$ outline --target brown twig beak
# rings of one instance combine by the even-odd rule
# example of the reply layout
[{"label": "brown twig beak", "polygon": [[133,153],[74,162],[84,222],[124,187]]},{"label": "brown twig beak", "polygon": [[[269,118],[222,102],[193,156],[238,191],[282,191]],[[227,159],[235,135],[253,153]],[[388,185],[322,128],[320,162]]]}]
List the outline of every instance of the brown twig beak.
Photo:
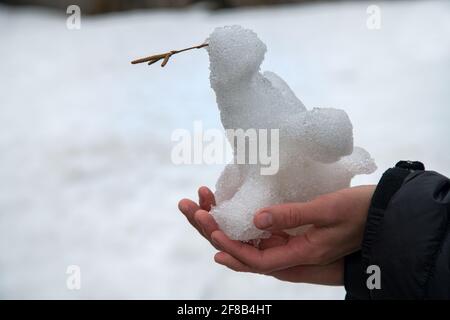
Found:
[{"label": "brown twig beak", "polygon": [[131,61],[132,64],[137,64],[147,62],[149,66],[161,60],[163,60],[160,67],[164,67],[168,62],[172,55],[173,55],[186,51],[194,49],[199,49],[208,46],[207,42],[203,44],[179,50],[173,50],[165,53],[159,54],[154,55],[138,59]]}]

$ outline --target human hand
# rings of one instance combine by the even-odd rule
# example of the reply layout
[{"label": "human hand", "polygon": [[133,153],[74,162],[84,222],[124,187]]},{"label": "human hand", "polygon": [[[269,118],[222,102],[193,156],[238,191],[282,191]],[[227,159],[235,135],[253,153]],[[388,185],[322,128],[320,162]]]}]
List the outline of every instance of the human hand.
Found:
[{"label": "human hand", "polygon": [[[331,266],[335,272],[332,280],[337,280],[336,270],[343,271],[342,258],[347,255],[359,249],[362,239],[368,210],[375,186],[362,186],[342,190],[321,196],[309,202],[281,204],[259,210],[254,217],[254,223],[258,228],[272,232],[309,225],[308,229],[300,235],[291,237],[285,237],[284,242],[275,246],[267,248],[256,248],[250,245],[231,240],[220,230],[212,231],[211,240],[222,252],[218,253],[215,258],[217,262],[237,271],[257,272],[267,274],[274,274],[281,270],[302,267],[306,265],[318,268],[322,266],[327,270]],[[340,279],[342,283],[342,272]]]},{"label": "human hand", "polygon": [[[277,225],[280,230],[297,226],[292,220],[288,221],[287,227],[283,227],[280,219],[275,219],[271,228],[266,229],[272,231],[272,236],[268,239],[261,240],[258,249],[246,244],[228,239],[218,228],[218,226],[214,219],[208,212],[215,203],[214,196],[208,188],[203,187],[199,189],[199,205],[188,199],[180,200],[179,207],[193,226],[208,240],[218,249],[222,247],[220,239],[223,235],[226,239],[226,245],[231,245],[231,251],[236,250],[236,246],[242,246],[243,251],[250,250],[256,250],[258,255],[264,256],[264,252],[270,252],[269,249],[274,249],[278,247],[285,247],[289,244],[290,249],[294,238],[281,231],[277,231]],[[284,268],[280,266],[273,270],[265,269],[265,260],[254,261],[254,264],[246,264],[235,257],[228,252],[223,251],[216,254],[215,261],[236,271],[261,273],[273,276],[281,280],[296,282],[302,282],[335,285],[340,285],[343,281],[343,259],[337,258],[328,264],[323,261],[318,265],[295,265]],[[212,241],[213,232],[219,239]],[[330,195],[320,197],[314,201],[321,199]],[[364,211],[357,205],[359,212]],[[364,214],[367,214],[368,204]],[[283,206],[276,206],[270,208],[277,208]],[[370,194],[368,202],[370,202],[371,194]],[[334,206],[334,202],[328,205]],[[347,193],[344,190],[339,192]],[[258,220],[255,216],[255,222]],[[311,259],[314,260],[314,254]],[[364,190],[356,190],[359,192]]]},{"label": "human hand", "polygon": [[[214,195],[208,187],[200,187],[198,190],[199,204],[189,199],[183,199],[178,203],[179,210],[183,213],[194,228],[203,236],[215,246],[211,239],[211,235],[214,231],[219,230],[218,226],[212,215],[209,212],[215,204],[215,199]],[[269,239],[264,239],[259,243],[259,247],[264,248],[272,247],[284,243],[285,239],[288,235],[283,232],[274,232]]]}]

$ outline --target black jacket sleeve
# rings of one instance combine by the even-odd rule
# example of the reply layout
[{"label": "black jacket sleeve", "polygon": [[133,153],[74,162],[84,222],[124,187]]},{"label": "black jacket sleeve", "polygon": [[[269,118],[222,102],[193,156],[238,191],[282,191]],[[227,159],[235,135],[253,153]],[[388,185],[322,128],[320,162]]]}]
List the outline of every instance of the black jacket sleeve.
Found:
[{"label": "black jacket sleeve", "polygon": [[[450,299],[450,180],[444,176],[432,171],[425,171],[423,167],[418,168],[405,166],[400,163],[395,167],[388,170],[384,173],[375,191],[369,211],[361,250],[346,257],[345,262],[344,281],[348,299]],[[371,273],[367,273],[367,268],[371,265],[379,266],[381,288],[368,289],[366,282]]]}]

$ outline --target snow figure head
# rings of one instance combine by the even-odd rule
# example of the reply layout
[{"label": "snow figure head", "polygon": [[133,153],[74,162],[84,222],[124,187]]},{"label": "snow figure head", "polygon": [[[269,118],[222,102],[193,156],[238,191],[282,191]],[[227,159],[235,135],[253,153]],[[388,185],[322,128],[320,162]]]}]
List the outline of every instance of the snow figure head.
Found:
[{"label": "snow figure head", "polygon": [[209,54],[211,75],[210,78],[212,84],[220,84],[227,85],[243,79],[250,78],[259,71],[262,62],[266,51],[266,46],[257,36],[252,30],[245,29],[240,26],[235,25],[216,28],[207,40],[208,44],[207,50]]}]

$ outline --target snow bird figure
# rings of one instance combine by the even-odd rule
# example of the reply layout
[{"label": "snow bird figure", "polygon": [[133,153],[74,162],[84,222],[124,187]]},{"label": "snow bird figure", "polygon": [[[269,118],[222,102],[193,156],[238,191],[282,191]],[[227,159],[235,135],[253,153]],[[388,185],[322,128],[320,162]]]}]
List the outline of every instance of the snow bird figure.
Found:
[{"label": "snow bird figure", "polygon": [[[240,163],[237,159],[239,155],[235,138],[229,140],[234,152],[234,158],[225,168],[217,181],[215,194],[216,204],[211,211],[220,228],[232,239],[246,241],[269,237],[270,233],[257,229],[253,223],[253,217],[258,209],[279,203],[308,201],[320,195],[348,187],[352,178],[358,174],[369,174],[376,170],[376,165],[368,152],[361,148],[353,146],[353,130],[352,125],[345,111],[332,108],[314,108],[308,111],[282,78],[272,72],[261,72],[260,67],[266,52],[266,46],[253,31],[235,25],[217,28],[210,35],[204,45],[209,55],[210,65],[210,84],[215,93],[222,123],[225,129],[245,131],[249,129],[279,130],[279,139],[269,144],[278,143],[278,171],[270,176],[261,174],[261,164]],[[303,233],[303,229],[287,230],[290,234]]]}]

